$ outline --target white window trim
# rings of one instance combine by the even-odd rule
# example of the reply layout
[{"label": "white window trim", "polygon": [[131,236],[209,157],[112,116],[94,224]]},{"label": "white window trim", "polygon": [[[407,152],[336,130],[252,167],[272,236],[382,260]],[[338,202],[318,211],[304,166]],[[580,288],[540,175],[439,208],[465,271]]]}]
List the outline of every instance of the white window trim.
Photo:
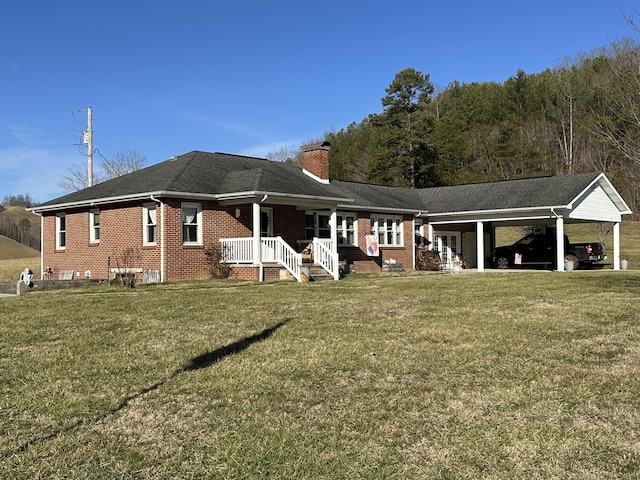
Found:
[{"label": "white window trim", "polygon": [[[305,237],[306,235],[306,215],[314,215],[314,232],[313,237],[324,238],[329,238],[331,237],[319,237],[320,231],[318,220],[319,215],[323,216],[328,217],[328,221],[329,231],[331,230],[331,212],[326,210],[305,210]],[[314,238],[306,238],[305,241],[310,241]]]},{"label": "white window trim", "polygon": [[[100,221],[99,219],[98,223],[96,228],[95,219],[97,214],[100,219],[100,210],[98,209],[94,209],[89,211],[89,230],[90,228],[89,237],[90,243],[100,243]],[[97,238],[96,237],[96,232],[98,233]]]},{"label": "white window trim", "polygon": [[[182,244],[188,246],[192,245],[196,245],[200,246],[203,245],[202,226],[202,204],[196,203],[183,202],[181,205],[181,226]],[[184,213],[184,208],[194,208],[197,210],[196,219],[196,224],[197,230],[196,237],[196,241],[190,241],[188,242],[184,240],[184,220],[185,222]]]},{"label": "white window trim", "polygon": [[[381,247],[404,247],[404,221],[401,216],[389,215],[371,215],[371,234],[376,235]],[[399,243],[387,243],[387,237],[386,233],[389,228],[388,220],[391,220],[391,230],[393,234],[392,238],[395,239],[399,238]],[[385,231],[384,242],[380,241],[380,232]]]},{"label": "white window trim", "polygon": [[342,217],[342,223],[336,226],[338,236],[341,236],[346,239],[347,237],[347,217],[353,217],[354,220],[353,225],[353,233],[354,243],[338,243],[338,246],[341,247],[358,246],[358,217],[356,213],[352,212],[345,212],[338,211],[336,214],[336,219],[338,216]]},{"label": "white window trim", "polygon": [[[142,213],[143,239],[143,246],[153,246],[157,245],[158,229],[158,211],[156,203],[146,203],[148,204],[143,204]],[[155,222],[155,235],[156,241],[150,242],[148,236],[148,227],[152,224],[147,221],[149,217],[148,213],[150,210],[154,210]]]},{"label": "white window trim", "polygon": [[[55,246],[56,250],[66,250],[66,235],[67,231],[66,222],[66,213],[60,213],[56,214],[55,221]],[[65,240],[64,245],[60,243],[61,233],[64,232]],[[61,219],[64,219],[65,223],[65,229],[61,231]]]}]

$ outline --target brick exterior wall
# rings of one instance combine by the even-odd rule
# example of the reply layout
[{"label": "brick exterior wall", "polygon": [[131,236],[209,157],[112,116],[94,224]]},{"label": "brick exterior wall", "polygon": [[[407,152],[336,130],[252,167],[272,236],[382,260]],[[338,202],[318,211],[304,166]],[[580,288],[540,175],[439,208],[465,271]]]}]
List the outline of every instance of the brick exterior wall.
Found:
[{"label": "brick exterior wall", "polygon": [[90,240],[90,212],[93,208],[65,210],[66,230],[66,249],[56,251],[56,214],[43,213],[43,266],[51,268],[53,272],[53,278],[58,278],[59,273],[64,270],[71,270],[75,272],[74,277],[78,277],[78,271],[83,278],[88,270],[92,278],[107,278],[109,261],[113,269],[125,263],[123,257],[128,246],[133,249],[133,260],[138,268],[160,270],[160,246],[142,247],[142,203],[138,204],[122,204],[115,206],[104,206],[100,207],[100,241],[93,244]]},{"label": "brick exterior wall", "polygon": [[368,256],[366,252],[366,241],[365,236],[371,232],[371,214],[360,212],[358,215],[357,225],[358,243],[357,247],[339,247],[339,253],[340,259],[352,264],[356,273],[363,273],[380,272],[384,263],[392,259],[402,264],[405,271],[413,270],[413,244],[414,238],[412,217],[407,215],[403,216],[403,247],[388,247],[382,246],[379,248],[380,256],[376,257]]},{"label": "brick exterior wall", "polygon": [[[73,270],[75,276],[83,277],[88,270],[92,278],[113,278],[108,269],[109,258],[112,267],[133,267],[151,270],[161,270],[161,243],[164,238],[164,281],[195,279],[205,279],[209,277],[205,259],[205,249],[211,245],[219,245],[219,238],[251,237],[253,224],[251,204],[224,206],[212,201],[192,202],[202,204],[202,245],[192,246],[182,244],[182,199],[166,199],[162,206],[158,205],[156,210],[157,238],[156,245],[148,246],[143,245],[143,206],[151,201],[100,206],[100,241],[95,243],[90,242],[90,208],[67,210],[65,214],[66,222],[66,249],[55,250],[56,237],[55,214],[43,212],[43,267],[50,267],[53,272],[52,278],[57,278],[61,270]],[[405,270],[413,269],[413,234],[411,216],[405,215],[403,219],[404,247],[380,247],[381,256],[377,257],[367,257],[365,237],[371,230],[371,214],[360,212],[357,223],[358,247],[339,247],[340,259],[354,265],[355,272],[379,272],[386,260],[393,259],[402,264]],[[305,211],[292,206],[280,205],[262,205],[272,209],[273,231],[274,236],[280,236],[295,250],[300,251],[303,246],[298,242],[305,239]],[[259,268],[250,265],[233,265],[232,277],[258,281]],[[264,270],[265,279],[278,279],[281,267],[266,266]],[[131,249],[132,254],[127,262],[124,257],[127,249]],[[161,209],[164,209],[164,236],[162,230],[162,218]],[[236,209],[241,215],[236,219]]]}]

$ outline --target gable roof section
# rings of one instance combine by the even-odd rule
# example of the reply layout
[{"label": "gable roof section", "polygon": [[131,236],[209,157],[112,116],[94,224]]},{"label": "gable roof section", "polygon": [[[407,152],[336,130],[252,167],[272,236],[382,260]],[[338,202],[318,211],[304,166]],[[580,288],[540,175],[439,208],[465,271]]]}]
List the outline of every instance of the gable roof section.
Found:
[{"label": "gable roof section", "polygon": [[333,192],[304,174],[299,168],[285,163],[228,154],[193,151],[186,154],[60,197],[44,203],[33,210],[42,211],[57,209],[64,207],[132,200],[151,196],[210,197],[214,199],[227,199],[233,197],[270,194],[290,197],[322,199],[328,202],[348,202],[349,198],[335,198],[331,196]]},{"label": "gable roof section", "polygon": [[[445,222],[449,221],[498,220],[527,220],[551,218],[561,215],[567,219],[578,220],[620,221],[621,215],[632,212],[603,173],[583,173],[571,175],[535,178],[506,181],[432,188],[420,190],[420,196],[428,207],[428,217],[434,221]],[[592,206],[597,206],[600,211],[598,215],[586,214],[587,210],[593,210]]]}]

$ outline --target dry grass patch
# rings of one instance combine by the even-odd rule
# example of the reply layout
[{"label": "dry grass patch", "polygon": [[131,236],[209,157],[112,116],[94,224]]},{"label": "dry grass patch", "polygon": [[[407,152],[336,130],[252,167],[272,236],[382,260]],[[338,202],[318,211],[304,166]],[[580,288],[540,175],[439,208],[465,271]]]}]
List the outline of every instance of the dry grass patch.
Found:
[{"label": "dry grass patch", "polygon": [[[356,275],[339,282],[319,284],[272,283],[264,284],[230,281],[141,286],[130,292],[114,288],[39,293],[0,301],[4,313],[0,326],[0,453],[0,474],[5,478],[494,478],[634,478],[640,468],[639,359],[638,273],[606,271],[559,273]],[[25,319],[24,310],[35,312]]]},{"label": "dry grass patch", "polygon": [[21,272],[28,267],[34,272],[34,278],[40,278],[40,256],[36,257],[32,257],[16,258],[8,260],[0,260],[0,281],[13,281],[17,282],[19,280]]}]

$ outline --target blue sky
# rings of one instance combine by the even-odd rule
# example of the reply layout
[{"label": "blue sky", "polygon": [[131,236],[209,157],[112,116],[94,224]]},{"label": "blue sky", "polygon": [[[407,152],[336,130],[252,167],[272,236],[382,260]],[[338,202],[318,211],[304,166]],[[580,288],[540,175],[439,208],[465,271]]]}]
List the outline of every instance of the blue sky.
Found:
[{"label": "blue sky", "polygon": [[138,0],[55,1],[25,0],[3,3],[0,40],[0,197],[28,193],[36,203],[64,194],[58,184],[69,165],[86,165],[86,155],[77,146],[86,127],[88,105],[93,109],[95,160],[124,151],[139,150],[150,165],[192,150],[216,151],[263,157],[283,146],[294,148],[381,111],[381,98],[397,72],[409,66],[429,75],[435,86],[442,89],[455,80],[465,83],[489,81],[504,82],[521,68],[531,74],[559,65],[563,59],[607,45],[626,36],[636,36],[622,16],[640,8],[639,0],[538,0],[532,3],[507,0],[434,2],[423,0],[325,0],[321,2],[290,1]]}]

